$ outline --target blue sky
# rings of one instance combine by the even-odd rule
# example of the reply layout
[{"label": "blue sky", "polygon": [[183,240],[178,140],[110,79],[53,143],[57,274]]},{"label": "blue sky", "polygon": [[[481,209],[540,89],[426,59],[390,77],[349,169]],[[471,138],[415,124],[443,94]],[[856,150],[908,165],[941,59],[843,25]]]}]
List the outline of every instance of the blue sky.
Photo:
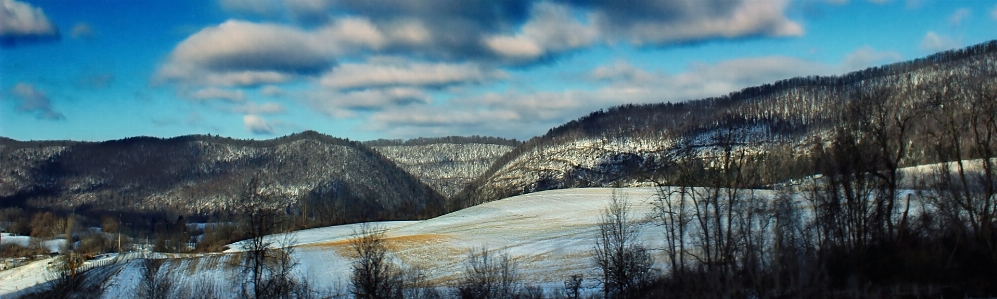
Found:
[{"label": "blue sky", "polygon": [[913,0],[667,0],[663,1],[395,0],[241,0],[183,1],[70,0],[46,1],[0,0],[0,136],[23,140],[63,139],[106,140],[137,136],[169,137],[190,134],[215,134],[240,138],[267,139],[305,130],[358,140],[465,135],[483,135],[526,139],[595,110],[628,103],[676,102],[720,95],[751,86],[797,76],[841,74],[871,66],[912,59],[997,38],[997,1]]}]

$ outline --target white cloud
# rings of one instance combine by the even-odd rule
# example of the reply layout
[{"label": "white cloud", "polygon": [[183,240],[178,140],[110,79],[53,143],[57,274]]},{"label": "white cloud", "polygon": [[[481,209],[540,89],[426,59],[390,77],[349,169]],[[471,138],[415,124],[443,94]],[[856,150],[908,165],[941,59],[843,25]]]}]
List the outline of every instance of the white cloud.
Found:
[{"label": "white cloud", "polygon": [[993,9],[990,12],[991,17],[995,20],[997,20],[997,5],[995,5]]},{"label": "white cloud", "polygon": [[261,117],[256,115],[245,115],[243,118],[243,123],[245,128],[251,132],[255,134],[262,135],[270,135],[274,133],[273,129],[267,121]]},{"label": "white cloud", "polygon": [[315,33],[315,37],[322,41],[323,45],[328,48],[329,52],[339,55],[349,53],[358,49],[379,49],[385,46],[392,41],[387,38],[384,33],[366,18],[352,17],[342,18],[322,28]]},{"label": "white cloud", "polygon": [[14,45],[19,42],[43,39],[51,39],[58,38],[59,34],[58,30],[45,14],[42,9],[35,7],[29,4],[13,0],[0,0],[0,45],[7,46]]},{"label": "white cloud", "polygon": [[197,100],[219,100],[236,103],[243,102],[245,99],[245,93],[241,90],[231,90],[211,87],[198,90],[188,95],[189,98]]},{"label": "white cloud", "polygon": [[525,60],[534,59],[549,53],[556,53],[584,47],[591,45],[597,37],[597,33],[595,29],[580,22],[573,16],[569,6],[546,3],[538,3],[533,8],[530,20],[523,25],[521,32],[513,36],[501,35],[486,38],[485,42],[489,49],[500,56],[516,60]]},{"label": "white cloud", "polygon": [[611,40],[618,40],[639,45],[665,45],[721,39],[757,36],[782,37],[803,35],[804,31],[801,25],[783,15],[789,2],[781,0],[761,1],[731,1],[727,0],[705,1],[657,1],[649,0],[634,2],[640,4],[625,3],[609,1],[606,7],[597,8],[594,14],[594,22],[600,30],[601,35]]},{"label": "white cloud", "polygon": [[363,64],[341,64],[322,77],[320,81],[323,86],[339,89],[360,89],[399,86],[410,86],[437,87],[457,84],[474,83],[479,83],[504,76],[503,72],[485,70],[481,66],[470,63],[453,64],[449,63],[416,63],[408,61],[398,61],[373,59]]},{"label": "white cloud", "polygon": [[971,11],[966,8],[959,8],[949,16],[949,24],[952,26],[960,26],[962,23],[964,21],[971,16]]},{"label": "white cloud", "polygon": [[327,115],[338,118],[355,117],[357,111],[370,111],[381,110],[393,107],[406,106],[413,104],[424,104],[432,101],[421,89],[397,87],[399,88],[384,88],[347,91],[325,90],[315,92],[307,96],[308,103],[316,110]]},{"label": "white cloud", "polygon": [[247,86],[252,85],[283,82],[298,74],[315,74],[325,69],[333,63],[322,44],[309,34],[294,28],[275,24],[261,24],[230,20],[217,26],[205,28],[184,40],[172,51],[167,62],[157,73],[158,80],[173,81],[197,85]]},{"label": "white cloud", "polygon": [[490,49],[498,55],[515,59],[533,59],[543,54],[544,52],[536,42],[528,38],[520,36],[513,37],[507,36],[496,36],[485,39],[485,42]]},{"label": "white cloud", "polygon": [[920,44],[920,48],[927,51],[934,52],[938,52],[952,49],[960,46],[960,42],[949,37],[935,33],[935,32],[930,31],[925,34]]},{"label": "white cloud", "polygon": [[164,64],[159,69],[154,79],[156,83],[175,83],[199,86],[253,86],[284,83],[305,76],[314,76],[326,71],[335,64],[337,58],[365,49],[378,49],[392,42],[370,22],[362,18],[346,17],[311,32],[287,25],[230,20],[218,25],[205,28],[190,36],[175,47]]},{"label": "white cloud", "polygon": [[25,83],[18,83],[12,88],[11,92],[14,98],[18,100],[18,104],[16,110],[21,112],[34,114],[36,118],[40,119],[55,120],[62,120],[66,117],[61,113],[54,110],[50,100],[45,93],[37,89],[33,85]]},{"label": "white cloud", "polygon": [[317,83],[327,88],[308,93],[306,97],[310,105],[318,111],[336,118],[356,117],[360,111],[379,111],[396,107],[410,107],[431,102],[426,89],[456,88],[461,85],[482,83],[507,77],[504,72],[487,68],[471,62],[459,63],[435,63],[415,62],[399,57],[372,57],[361,63],[341,64],[323,76]]}]

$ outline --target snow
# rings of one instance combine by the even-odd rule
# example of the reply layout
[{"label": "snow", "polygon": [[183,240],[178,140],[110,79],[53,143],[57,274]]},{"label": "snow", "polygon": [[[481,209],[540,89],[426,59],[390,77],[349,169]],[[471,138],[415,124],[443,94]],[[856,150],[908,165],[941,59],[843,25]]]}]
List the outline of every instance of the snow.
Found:
[{"label": "snow", "polygon": [[[947,163],[928,164],[902,168],[898,170],[902,177],[901,185],[907,188],[916,188],[922,183],[933,183],[935,179],[934,175],[947,168],[954,175],[958,172],[959,166],[957,162],[945,162]],[[978,176],[983,174],[983,165],[984,159],[974,159],[972,160],[964,160],[962,165],[966,174],[971,177]],[[997,158],[991,158],[989,163],[997,164]]]},{"label": "snow", "polygon": [[30,243],[30,236],[12,236],[8,233],[0,233],[0,246],[4,245],[13,244],[23,247],[28,247]]},{"label": "snow", "polygon": [[[598,276],[590,255],[603,211],[610,201],[613,188],[588,188],[546,191],[509,198],[480,205],[428,220],[408,223],[387,223],[385,236],[394,256],[409,268],[422,268],[430,281],[452,285],[464,269],[464,263],[470,250],[483,247],[511,255],[519,264],[520,273],[526,281],[554,284],[560,284],[572,274],[583,274],[589,278]],[[339,232],[338,236],[326,238],[324,242],[302,242],[297,253],[305,273],[319,275],[313,277],[349,277],[349,239],[355,225],[318,229]],[[651,202],[655,194],[655,188],[629,188],[620,190],[630,201],[635,219],[644,219],[652,210]],[[660,233],[658,228],[646,223],[643,236],[647,245],[653,248]],[[309,232],[299,239],[312,239]]]},{"label": "snow", "polygon": [[48,259],[39,260],[20,267],[13,268],[8,270],[0,271],[0,298],[50,280],[55,277],[53,269],[49,267],[55,264],[56,258],[46,258]]},{"label": "snow", "polygon": [[[283,234],[267,237],[267,241],[272,242],[274,246],[289,245],[298,246],[316,243],[331,242],[349,239],[355,232],[359,230],[361,224],[350,224],[345,225],[308,229],[294,232],[290,236],[293,240],[293,244],[279,244],[285,239],[287,235]],[[417,221],[385,221],[383,222],[373,222],[369,224],[385,229],[408,225],[419,222]],[[225,252],[237,252],[243,250],[241,241],[230,245],[230,249]]]},{"label": "snow", "polygon": [[[519,263],[519,271],[525,281],[553,288],[561,286],[563,281],[574,274],[583,274],[591,284],[597,275],[590,253],[602,212],[610,201],[613,188],[590,188],[546,191],[491,202],[427,220],[376,222],[370,224],[383,229],[393,258],[407,268],[420,268],[431,282],[452,285],[464,270],[464,263],[470,250],[483,247],[508,254]],[[360,224],[351,224],[298,231],[294,235],[299,274],[306,276],[317,290],[344,290],[351,270],[350,241]],[[181,284],[195,283],[200,279],[213,280],[217,286],[232,286],[230,254],[184,255],[169,259],[169,267],[180,279]],[[52,258],[0,273],[0,297],[55,277],[45,267]],[[140,277],[141,265],[137,259],[123,264],[117,274],[109,279],[111,286],[105,298],[132,297]],[[634,218],[643,219],[652,209],[650,203],[654,198],[655,188],[627,188],[618,190],[630,200]],[[644,232],[645,244],[652,248],[660,245],[655,242],[659,233],[654,225],[646,224]],[[239,251],[240,245],[232,244],[229,253]],[[276,241],[284,236],[270,236]]]},{"label": "snow", "polygon": [[[26,236],[12,236],[8,233],[2,233],[2,238],[0,238],[0,246],[4,245],[13,244],[23,247],[30,247],[32,237]],[[66,239],[54,239],[52,240],[46,240],[41,242],[42,247],[46,248],[50,253],[56,253],[61,252],[62,246],[66,243]]]}]

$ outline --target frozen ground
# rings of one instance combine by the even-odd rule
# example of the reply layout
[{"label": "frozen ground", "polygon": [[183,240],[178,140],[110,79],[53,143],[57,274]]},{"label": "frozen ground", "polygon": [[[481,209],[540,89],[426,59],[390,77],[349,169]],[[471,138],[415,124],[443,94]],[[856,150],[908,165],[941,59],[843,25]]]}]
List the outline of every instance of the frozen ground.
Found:
[{"label": "frozen ground", "polygon": [[[30,247],[31,237],[27,236],[12,236],[8,233],[2,233],[2,238],[0,238],[0,246],[4,245],[13,244],[23,247]],[[41,242],[41,246],[47,249],[51,253],[56,253],[60,252],[61,248],[65,243],[65,239],[54,239],[52,240],[46,240]]]},{"label": "frozen ground", "polygon": [[[447,284],[456,280],[464,269],[463,263],[471,249],[486,248],[509,254],[519,262],[520,272],[527,281],[559,285],[572,274],[583,274],[587,277],[596,277],[590,254],[602,212],[610,201],[613,188],[587,188],[548,191],[513,197],[480,205],[424,221],[405,221],[377,222],[371,224],[385,230],[385,236],[394,258],[407,268],[420,268],[432,282]],[[299,231],[293,235],[302,273],[323,281],[313,281],[314,285],[325,288],[333,288],[346,282],[350,273],[350,241],[360,224],[352,224]],[[654,188],[628,188],[617,191],[630,200],[634,217],[642,220],[652,209],[651,202],[655,193]],[[644,231],[645,244],[655,249],[659,233],[657,227],[646,223]],[[231,253],[242,249],[239,243],[232,245]],[[283,236],[274,236],[272,240],[281,240]]]},{"label": "frozen ground", "polygon": [[54,257],[36,261],[23,266],[3,271],[0,271],[0,298],[5,298],[9,295],[16,292],[38,284],[46,282],[54,277],[53,272],[50,267],[56,259]]},{"label": "frozen ground", "polygon": [[[453,282],[464,269],[463,263],[469,250],[482,247],[507,253],[519,262],[520,272],[527,281],[558,287],[571,274],[583,274],[589,279],[596,276],[590,254],[601,213],[610,200],[613,189],[603,188],[546,191],[499,200],[423,221],[405,221],[379,222],[373,224],[385,229],[387,240],[395,258],[408,268],[421,268],[431,281],[446,284]],[[294,235],[300,273],[306,275],[315,288],[321,290],[342,289],[348,280],[350,268],[349,243],[358,224],[302,230]],[[216,280],[218,285],[232,285],[224,255],[216,255],[178,257],[171,261],[174,270],[196,273],[184,273],[185,280],[195,276]],[[45,281],[52,273],[47,267],[51,259],[0,272],[0,296]],[[110,281],[112,286],[105,298],[125,297],[134,290],[139,270],[137,260],[125,264]],[[654,188],[627,188],[618,191],[630,199],[635,217],[642,219],[652,208],[650,204],[654,194]],[[644,231],[645,244],[651,247],[660,246],[654,240],[659,239],[657,228],[649,223]],[[238,244],[233,244],[231,251],[238,251]]]},{"label": "frozen ground", "polygon": [[[527,281],[559,284],[572,274],[583,274],[587,277],[595,277],[596,273],[590,256],[602,211],[609,204],[613,188],[590,188],[547,191],[509,198],[473,207],[425,221],[405,223],[387,223],[386,238],[394,254],[406,267],[421,268],[430,280],[440,283],[454,282],[462,271],[469,250],[482,247],[507,253],[519,261],[520,272]],[[316,277],[349,277],[349,241],[353,230],[340,227],[329,227],[302,233],[299,239],[312,239],[309,234],[336,235],[319,242],[310,242],[299,247],[298,254],[304,271]],[[651,201],[655,192],[653,188],[620,189],[621,194],[628,197],[633,207],[633,215],[641,219],[652,210]],[[645,225],[644,236],[649,247],[657,247],[658,231],[653,225]]]}]

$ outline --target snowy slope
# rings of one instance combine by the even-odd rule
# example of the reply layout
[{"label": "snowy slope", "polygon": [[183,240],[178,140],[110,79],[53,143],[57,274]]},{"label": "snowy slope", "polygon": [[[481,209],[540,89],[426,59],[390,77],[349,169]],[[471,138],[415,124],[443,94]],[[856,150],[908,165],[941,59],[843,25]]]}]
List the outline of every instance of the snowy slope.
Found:
[{"label": "snowy slope", "polygon": [[[374,223],[386,228],[386,237],[395,257],[409,268],[421,268],[431,281],[444,284],[452,283],[464,269],[463,263],[470,249],[483,247],[508,253],[519,262],[520,272],[527,281],[559,284],[571,274],[583,274],[587,277],[596,277],[596,273],[590,255],[602,211],[609,203],[613,188],[589,188],[546,191],[495,201],[424,221],[408,222]],[[297,237],[300,243],[298,253],[304,273],[312,277],[341,278],[344,282],[349,276],[349,242],[355,225],[322,228],[299,232]],[[654,188],[619,189],[630,199],[635,217],[642,219],[652,210],[650,203],[655,193]],[[660,232],[652,224],[646,224],[644,232],[645,244],[653,248],[660,246],[655,241]],[[331,280],[315,284],[330,283],[336,280]]]},{"label": "snowy slope", "polygon": [[56,262],[56,258],[49,258],[30,263],[26,265],[8,270],[0,271],[0,298],[16,292],[50,280],[55,277],[53,269],[49,268]]},{"label": "snowy slope", "polygon": [[[11,244],[16,245],[23,247],[29,247],[31,243],[31,237],[27,236],[12,236],[8,233],[2,233],[2,238],[0,238],[0,246],[5,245]],[[54,239],[52,240],[46,240],[42,241],[40,245],[45,248],[51,253],[56,253],[60,252],[62,247],[66,243],[65,239]]]},{"label": "snowy slope", "polygon": [[471,143],[460,144],[446,143],[434,143],[436,144],[416,145],[374,146],[373,148],[396,163],[400,167],[426,184],[432,187],[446,197],[451,197],[464,188],[472,181],[486,171],[498,158],[512,150],[512,146],[506,145]]},{"label": "snowy slope", "polygon": [[[430,281],[442,285],[451,285],[460,277],[469,250],[482,247],[510,254],[519,264],[519,272],[527,282],[557,288],[572,274],[583,274],[591,284],[598,274],[591,257],[601,213],[609,203],[614,188],[587,188],[544,191],[491,202],[427,220],[382,222],[371,223],[385,229],[387,241],[393,257],[408,268],[420,268]],[[349,278],[351,264],[349,243],[358,224],[304,230],[295,233],[296,256],[299,260],[298,273],[307,277],[314,288],[325,291],[343,290]],[[234,270],[230,254],[187,255],[169,260],[169,268],[188,284],[203,279],[213,280],[216,285],[231,289]],[[115,277],[109,278],[112,286],[105,298],[128,297],[136,287],[139,265],[134,260],[123,266]],[[652,210],[655,188],[624,188],[616,190],[628,198],[635,218],[644,219]],[[27,266],[0,272],[0,285],[22,287],[40,282],[38,277],[11,278],[26,272],[38,272],[25,267],[43,267],[44,261]],[[660,247],[661,230],[652,223],[645,223],[643,233],[644,245],[655,250]],[[768,191],[758,191],[757,196],[771,196]],[[0,287],[0,297],[12,291]],[[238,250],[238,244],[232,244],[229,254]]]}]

